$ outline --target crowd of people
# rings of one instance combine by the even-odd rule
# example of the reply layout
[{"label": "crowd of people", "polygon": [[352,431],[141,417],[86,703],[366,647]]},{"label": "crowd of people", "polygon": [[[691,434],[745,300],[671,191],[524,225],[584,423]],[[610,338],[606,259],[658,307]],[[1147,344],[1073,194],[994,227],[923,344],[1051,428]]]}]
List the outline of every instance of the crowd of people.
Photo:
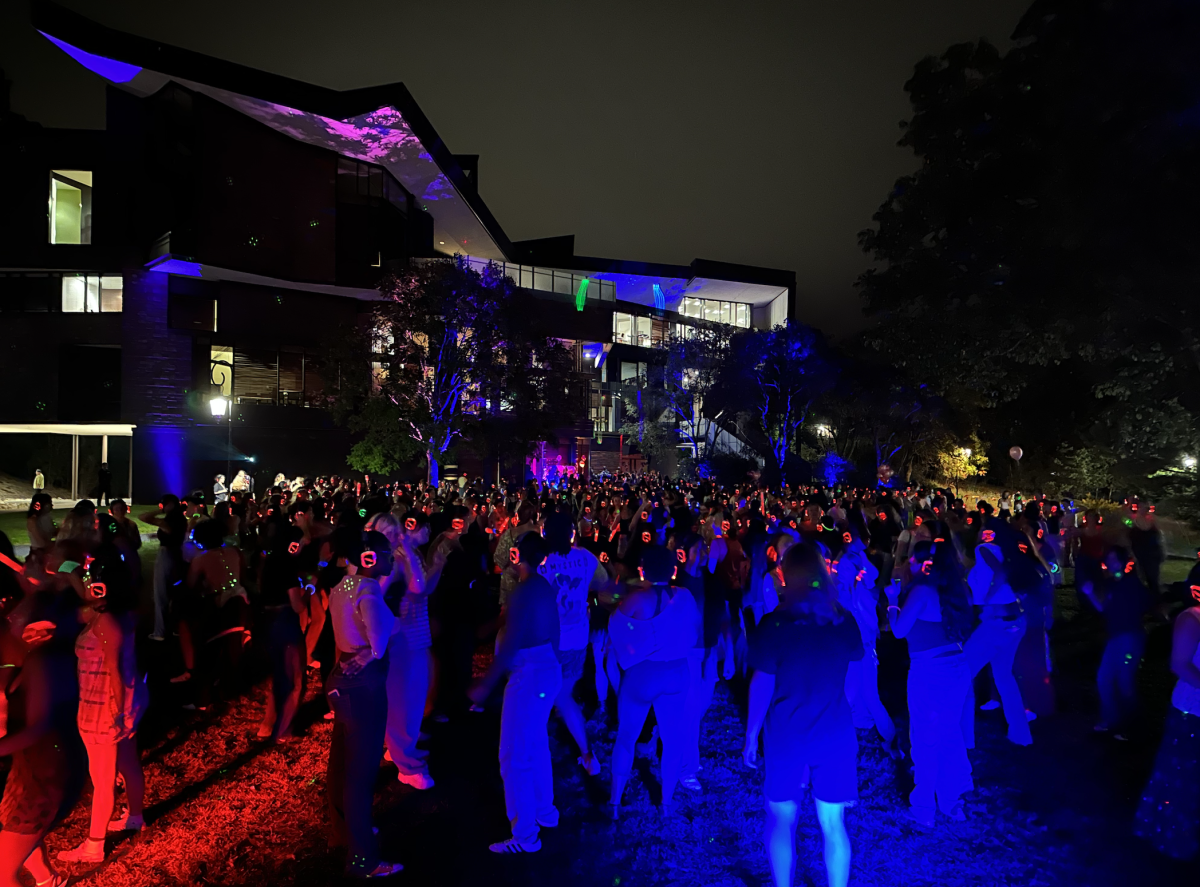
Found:
[{"label": "crowd of people", "polygon": [[[852,857],[843,812],[858,799],[858,729],[874,729],[888,755],[913,767],[908,815],[922,829],[965,819],[977,709],[1001,709],[1011,743],[1032,744],[1031,720],[1055,713],[1048,634],[1055,615],[1055,591],[1071,566],[1080,601],[1108,633],[1096,684],[1101,702],[1097,730],[1125,740],[1137,711],[1137,676],[1149,614],[1167,615],[1173,594],[1159,587],[1164,550],[1152,506],[1134,501],[1103,516],[1062,501],[1008,495],[969,506],[946,490],[728,487],[641,474],[499,488],[483,483],[365,485],[334,477],[284,479],[256,496],[248,479],[217,477],[211,494],[169,495],[138,520],[155,528],[158,542],[152,570],[142,576],[141,536],[125,502],[81,502],[56,526],[47,494],[35,493],[26,516],[31,549],[22,564],[1,534],[0,692],[5,719],[0,754],[13,756],[0,810],[0,887],[16,885],[23,866],[39,885],[62,886],[42,840],[77,804],[88,776],[93,787],[89,837],[57,858],[67,863],[104,860],[108,835],[145,826],[137,728],[149,702],[137,641],[140,630],[171,667],[165,697],[197,710],[245,692],[247,652],[267,663],[270,689],[257,737],[266,742],[290,742],[306,683],[320,681],[333,725],[326,778],[332,844],[345,846],[347,873],[385,878],[403,869],[381,851],[372,821],[373,791],[383,757],[414,790],[432,789],[422,722],[476,717],[503,687],[498,758],[511,834],[489,848],[504,855],[538,851],[541,830],[558,826],[548,724],[557,715],[578,748],[578,764],[590,778],[609,772],[609,814],[619,822],[638,741],[661,758],[661,809],[669,817],[701,786],[701,728],[719,681],[732,682],[746,714],[743,761],[765,769],[767,855],[776,885],[793,883],[798,805],[811,794],[822,831],[829,884],[846,885]],[[1178,681],[1159,759],[1139,809],[1139,832],[1171,856],[1196,856],[1200,843],[1200,565],[1183,585],[1184,612],[1175,623],[1171,663]],[[617,735],[608,763],[590,745],[582,698],[596,702],[593,720],[616,708]],[[907,712],[889,711],[879,696],[880,671],[907,674]],[[486,673],[475,677],[472,663],[482,643],[493,651]],[[884,657],[879,642],[884,631],[904,642]],[[124,784],[125,808],[115,811],[118,779]],[[144,586],[152,605],[139,611]]]}]

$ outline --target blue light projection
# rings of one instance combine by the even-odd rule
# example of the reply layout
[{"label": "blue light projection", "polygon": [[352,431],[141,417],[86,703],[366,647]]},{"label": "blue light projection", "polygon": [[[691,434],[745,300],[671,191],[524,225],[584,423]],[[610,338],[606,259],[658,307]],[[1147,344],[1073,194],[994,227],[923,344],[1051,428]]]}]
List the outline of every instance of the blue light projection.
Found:
[{"label": "blue light projection", "polygon": [[201,264],[176,258],[168,254],[152,260],[143,267],[150,271],[159,272],[199,278],[203,276]]},{"label": "blue light projection", "polygon": [[44,32],[39,32],[45,37],[82,65],[97,74],[115,83],[123,84],[132,81],[143,69],[137,66],[90,53],[69,44]]},{"label": "blue light projection", "polygon": [[159,482],[161,489],[153,495],[169,492],[181,495],[186,492],[184,477],[184,458],[185,436],[183,429],[172,426],[144,426],[136,430],[140,433],[139,449],[143,458],[149,461],[152,468],[151,475]]},{"label": "blue light projection", "polygon": [[654,307],[659,310],[665,310],[666,305],[665,300],[665,296],[659,283],[653,283]]}]

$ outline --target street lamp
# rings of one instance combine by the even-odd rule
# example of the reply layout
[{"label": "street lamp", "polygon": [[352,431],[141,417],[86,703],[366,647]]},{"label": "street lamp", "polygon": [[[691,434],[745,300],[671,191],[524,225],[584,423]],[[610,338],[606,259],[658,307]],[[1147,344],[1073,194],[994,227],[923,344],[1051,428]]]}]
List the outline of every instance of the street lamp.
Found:
[{"label": "street lamp", "polygon": [[232,444],[231,440],[232,430],[232,401],[220,396],[209,399],[209,405],[213,418],[219,421],[228,411],[227,430],[227,456],[226,489],[228,490],[232,482],[231,475],[231,460]]},{"label": "street lamp", "polygon": [[1184,456],[1182,459],[1183,466],[1187,469],[1194,469],[1197,465],[1197,458],[1192,456]]}]

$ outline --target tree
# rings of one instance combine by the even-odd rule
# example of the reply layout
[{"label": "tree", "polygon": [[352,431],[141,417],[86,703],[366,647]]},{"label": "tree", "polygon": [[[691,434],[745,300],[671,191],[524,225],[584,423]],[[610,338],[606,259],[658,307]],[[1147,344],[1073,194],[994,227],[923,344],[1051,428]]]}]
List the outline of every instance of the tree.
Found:
[{"label": "tree", "polygon": [[701,328],[688,328],[691,334],[684,336],[672,336],[661,347],[664,370],[664,388],[667,406],[677,426],[678,444],[689,447],[692,464],[699,464],[706,443],[713,429],[713,419],[711,411],[706,410],[706,403],[718,382],[721,366],[729,347],[730,329],[727,325]]},{"label": "tree", "polygon": [[835,374],[826,345],[820,334],[805,325],[793,322],[770,330],[740,330],[732,335],[715,374],[711,397],[713,409],[736,417],[738,429],[743,437],[767,462],[766,476],[771,480],[780,477],[787,455],[795,451],[798,432],[803,425],[816,398],[833,385]]},{"label": "tree", "polygon": [[530,297],[489,266],[480,273],[460,259],[417,262],[385,281],[368,323],[354,329],[342,353],[346,357],[336,409],[352,428],[365,434],[352,457],[379,467],[395,465],[413,450],[425,454],[429,482],[436,483],[447,455],[457,444],[491,436],[507,447],[518,437],[524,449],[555,425],[571,424],[581,408],[571,391],[572,357],[560,341],[536,333],[532,320],[538,315]]},{"label": "tree", "polygon": [[1153,466],[1171,464],[1196,443],[1200,396],[1200,221],[1196,213],[1200,183],[1200,7],[1182,0],[1118,0],[1103,4],[1071,0],[1037,0],[1019,24],[1013,48],[1003,55],[986,42],[959,45],[920,63],[906,86],[914,110],[900,144],[913,150],[922,166],[899,180],[859,240],[879,265],[859,279],[867,310],[877,321],[865,344],[908,376],[977,418],[982,438],[1018,443],[1048,466],[1061,445],[1078,430],[1100,451]]}]

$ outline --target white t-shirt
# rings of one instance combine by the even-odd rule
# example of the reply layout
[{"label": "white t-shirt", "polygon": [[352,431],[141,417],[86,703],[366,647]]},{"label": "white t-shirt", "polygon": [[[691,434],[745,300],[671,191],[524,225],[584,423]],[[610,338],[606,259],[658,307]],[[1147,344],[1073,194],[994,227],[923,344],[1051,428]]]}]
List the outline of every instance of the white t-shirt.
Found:
[{"label": "white t-shirt", "polygon": [[567,555],[550,554],[538,569],[538,573],[549,582],[556,591],[560,624],[560,640],[559,649],[566,651],[584,649],[588,643],[589,633],[588,602],[589,590],[594,582],[601,586],[607,582],[607,573],[594,555],[585,549],[573,548]]}]

